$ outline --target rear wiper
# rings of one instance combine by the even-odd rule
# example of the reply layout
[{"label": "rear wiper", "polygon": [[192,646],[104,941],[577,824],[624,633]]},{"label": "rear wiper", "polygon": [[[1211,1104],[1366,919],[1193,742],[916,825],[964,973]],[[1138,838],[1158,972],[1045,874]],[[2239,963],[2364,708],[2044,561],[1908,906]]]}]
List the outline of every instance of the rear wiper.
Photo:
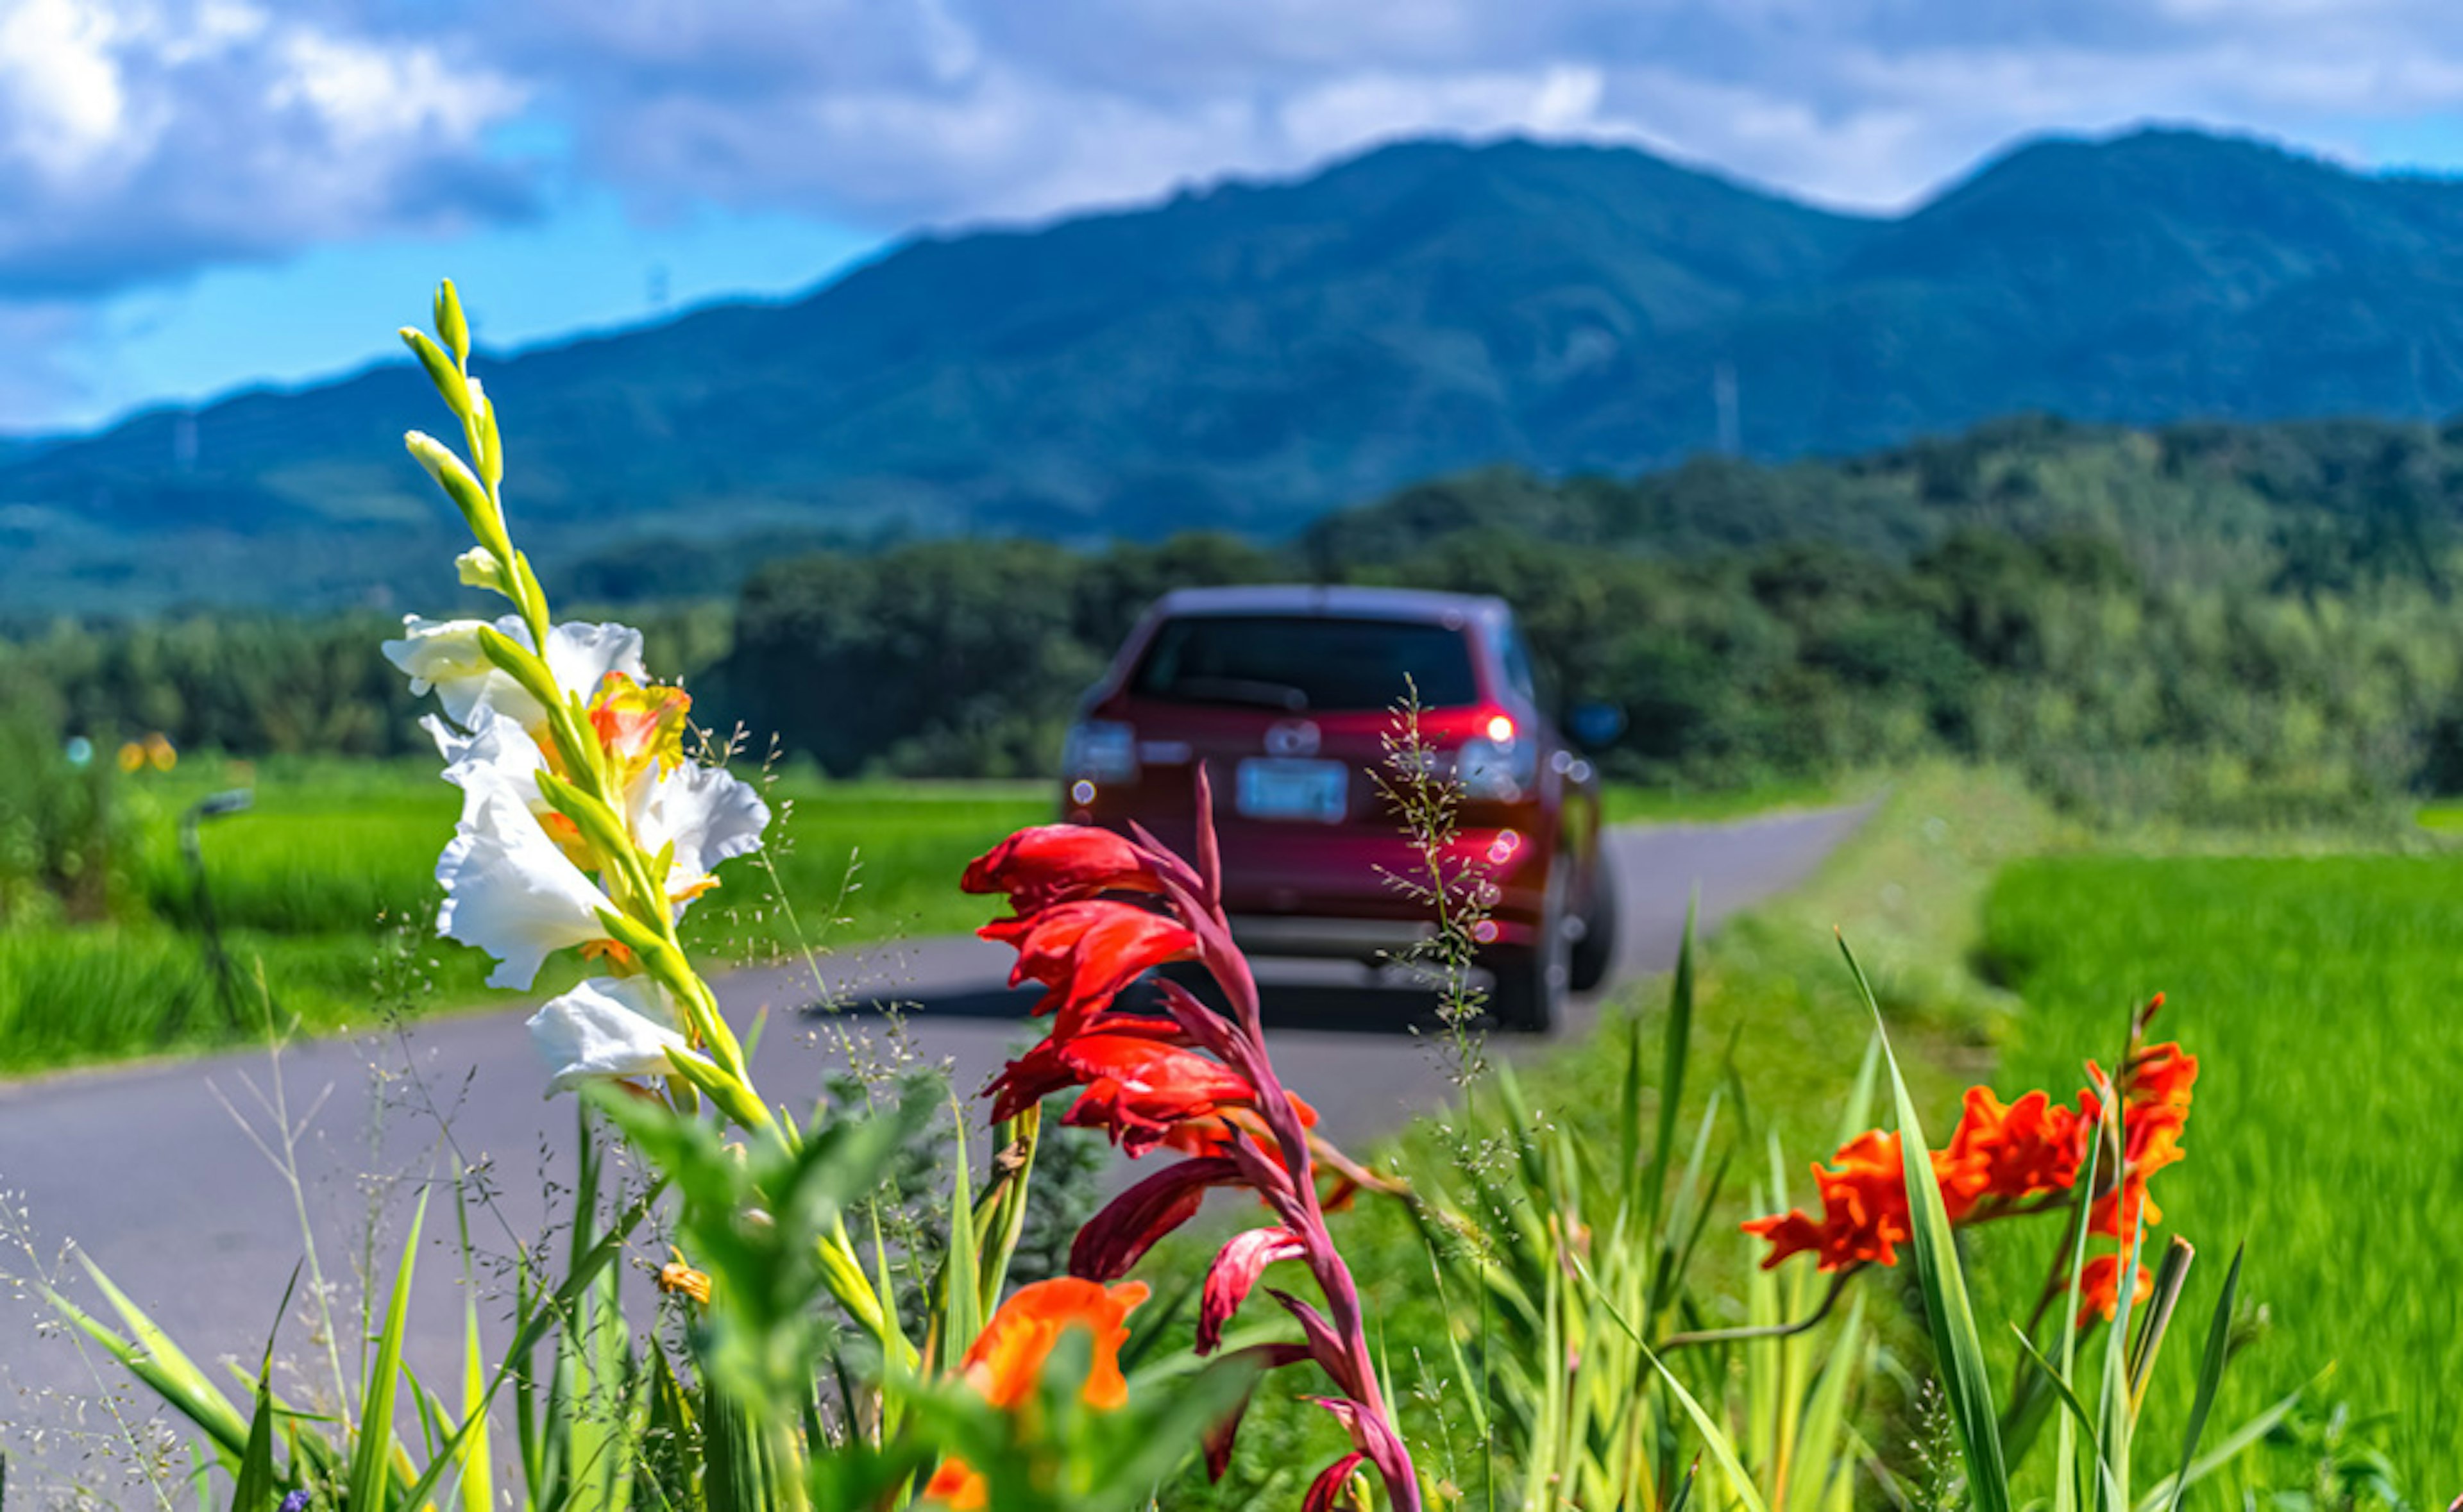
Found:
[{"label": "rear wiper", "polygon": [[1188,677],[1178,680],[1171,690],[1178,695],[1220,700],[1296,711],[1305,709],[1309,703],[1306,693],[1298,687],[1266,680],[1212,677]]}]

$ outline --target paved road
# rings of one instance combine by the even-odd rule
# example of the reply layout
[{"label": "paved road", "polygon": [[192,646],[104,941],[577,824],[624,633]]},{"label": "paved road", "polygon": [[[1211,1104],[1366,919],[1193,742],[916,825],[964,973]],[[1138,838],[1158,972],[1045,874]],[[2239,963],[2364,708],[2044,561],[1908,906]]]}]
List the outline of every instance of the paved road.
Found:
[{"label": "paved road", "polygon": [[[0,1234],[0,1274],[50,1273],[63,1265],[58,1241],[74,1239],[204,1365],[260,1352],[284,1284],[302,1252],[299,1207],[313,1215],[328,1281],[356,1297],[355,1265],[378,1207],[388,1266],[413,1183],[460,1160],[494,1170],[500,1202],[474,1217],[474,1240],[498,1255],[547,1222],[539,1176],[570,1172],[572,1103],[545,1102],[518,1012],[430,1021],[395,1039],[299,1045],[281,1056],[279,1085],[297,1134],[301,1204],[233,1113],[278,1148],[272,1069],[261,1051],[0,1087],[0,1185],[12,1232]],[[805,1018],[815,984],[804,971],[750,971],[728,978],[720,994],[739,1024],[765,1007],[773,1021],[755,1060],[756,1078],[773,1098],[807,1094],[833,1063],[904,1053],[948,1065],[959,1088],[975,1089],[1032,1033],[1019,1020],[1031,997],[1003,990],[1010,951],[963,937],[853,953],[823,962],[835,998],[913,1003],[900,1038],[876,1013]],[[1356,1146],[1442,1100],[1447,1081],[1429,1049],[1407,1035],[1431,1005],[1428,995],[1376,984],[1359,968],[1318,963],[1265,970],[1273,1048],[1286,1081],[1319,1106],[1336,1139]],[[1614,982],[1671,963],[1690,889],[1710,922],[1799,880],[1863,816],[1843,809],[1728,824],[1620,830],[1614,835],[1625,910]],[[36,1336],[37,1307],[0,1291],[0,1448],[23,1453],[41,1436],[54,1475],[81,1451],[55,1436],[80,1420],[66,1399],[120,1377],[92,1368],[65,1339]],[[415,1307],[440,1339],[460,1313],[454,1267],[444,1248],[428,1247]],[[294,1307],[277,1353],[302,1369],[326,1357]],[[1576,1002],[1559,1037],[1582,1034],[1599,1013],[1597,997]],[[430,1382],[453,1379],[448,1352],[414,1362]],[[1541,1052],[1553,1040],[1500,1038],[1495,1044],[1516,1056]],[[108,1442],[118,1430],[89,1403],[83,1429]],[[450,1236],[453,1213],[442,1202],[429,1213],[429,1234]]]}]

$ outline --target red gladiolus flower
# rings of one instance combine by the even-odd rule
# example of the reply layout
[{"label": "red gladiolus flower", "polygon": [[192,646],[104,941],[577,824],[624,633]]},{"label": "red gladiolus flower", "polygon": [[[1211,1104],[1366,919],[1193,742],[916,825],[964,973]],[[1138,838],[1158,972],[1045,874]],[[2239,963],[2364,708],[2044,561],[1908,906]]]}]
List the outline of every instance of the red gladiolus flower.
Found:
[{"label": "red gladiolus flower", "polygon": [[2171,1107],[2186,1112],[2191,1104],[2193,1085],[2199,1070],[2197,1059],[2184,1052],[2176,1041],[2146,1048],[2133,1056],[2127,1069],[2128,1099],[2135,1104]]},{"label": "red gladiolus flower", "polygon": [[1326,1467],[1315,1480],[1304,1494],[1300,1512],[1332,1512],[1344,1485],[1367,1457],[1362,1453],[1355,1451],[1345,1455]]},{"label": "red gladiolus flower", "polygon": [[[1188,1155],[1229,1155],[1234,1132],[1246,1134],[1273,1163],[1283,1164],[1281,1148],[1261,1120],[1244,1107],[1227,1106],[1211,1113],[1187,1118],[1175,1124],[1160,1142],[1170,1148]],[[1316,1109],[1296,1093],[1287,1094],[1303,1128],[1314,1129],[1319,1120]]]},{"label": "red gladiolus flower", "polygon": [[[1221,899],[1204,767],[1196,772],[1198,832],[1194,868],[1152,844],[1088,828],[1055,826],[1022,831],[969,867],[968,891],[1008,893],[1014,912],[979,932],[1017,949],[1013,985],[1032,979],[1048,987],[1037,1011],[1056,1016],[1046,1040],[1010,1065],[991,1086],[995,1116],[1010,1116],[1070,1086],[1083,1089],[1063,1121],[1104,1129],[1132,1157],[1166,1144],[1188,1156],[1124,1191],[1079,1229],[1071,1248],[1070,1273],[1085,1284],[1110,1283],[1127,1272],[1154,1243],[1193,1218],[1213,1187],[1246,1187],[1271,1210],[1275,1224],[1229,1244],[1208,1276],[1200,1326],[1201,1353],[1220,1349],[1223,1329],[1269,1264],[1285,1258],[1304,1260],[1327,1307],[1275,1294],[1301,1324],[1306,1341],[1243,1350],[1242,1358],[1271,1370],[1313,1358],[1347,1395],[1320,1400],[1345,1421],[1357,1452],[1348,1464],[1375,1463],[1398,1512],[1420,1512],[1418,1480],[1381,1394],[1355,1282],[1325,1230],[1325,1212],[1368,1175],[1309,1133],[1318,1118],[1273,1073],[1255,983],[1240,956]],[[1177,959],[1198,959],[1224,992],[1230,1011],[1218,1013],[1171,982],[1162,988],[1163,1020],[1112,1011],[1118,993],[1148,969]],[[1241,1415],[1235,1407],[1206,1437],[1209,1470],[1221,1474]],[[1334,1174],[1332,1195],[1320,1195],[1316,1162],[1322,1156]],[[1330,1502],[1342,1479],[1337,1475],[1311,1495]]]},{"label": "red gladiolus flower", "polygon": [[1150,1247],[1196,1215],[1210,1188],[1243,1183],[1243,1174],[1237,1162],[1226,1156],[1190,1158],[1164,1168],[1119,1195],[1081,1228],[1072,1244],[1069,1268],[1072,1275],[1088,1281],[1110,1282],[1126,1273]]},{"label": "red gladiolus flower", "polygon": [[1306,1253],[1301,1239],[1282,1227],[1249,1230],[1226,1243],[1210,1267],[1205,1281],[1195,1339],[1196,1353],[1209,1354],[1220,1347],[1223,1329],[1255,1285],[1266,1267],[1276,1262],[1299,1258]]},{"label": "red gladiolus flower", "polygon": [[[988,1085],[982,1093],[994,1099],[991,1116],[995,1122],[1011,1119],[1057,1091],[1085,1084],[1089,1076],[1067,1051],[1073,1041],[1050,1036],[1009,1064]],[[1076,1038],[1136,1038],[1166,1047],[1184,1045],[1187,1038],[1173,1022],[1145,1015],[1109,1012],[1096,1015],[1084,1022]]]},{"label": "red gladiolus flower", "polygon": [[[1086,1329],[1093,1339],[1093,1358],[1080,1395],[1088,1407],[1110,1412],[1126,1404],[1127,1389],[1118,1357],[1128,1333],[1126,1316],[1146,1300],[1150,1289],[1141,1282],[1105,1285],[1063,1277],[1021,1287],[997,1310],[963,1358],[962,1372],[969,1385],[994,1408],[1011,1409],[1037,1392],[1048,1359],[1063,1334],[1072,1328]],[[962,1512],[987,1505],[988,1488],[982,1477],[959,1459],[943,1461],[926,1488],[925,1498]]]},{"label": "red gladiolus flower", "polygon": [[1014,911],[1021,916],[1039,912],[1057,903],[1090,897],[1108,891],[1154,891],[1159,888],[1151,862],[1131,841],[1112,832],[1092,826],[1050,825],[1017,831],[968,866],[960,887],[970,894],[1003,893],[1010,896]]},{"label": "red gladiolus flower", "polygon": [[1171,1137],[1188,1120],[1215,1117],[1225,1108],[1253,1102],[1256,1092],[1248,1081],[1203,1055],[1148,1039],[1116,1035],[1082,1034],[1060,1044],[1059,1057],[1083,1080],[1086,1090],[1062,1120],[1067,1126],[1101,1128],[1134,1158]]},{"label": "red gladiolus flower", "polygon": [[979,929],[979,937],[1012,945],[1019,954],[1009,982],[1013,987],[1031,980],[1047,983],[1048,990],[1034,1010],[1035,1014],[1057,1013],[1056,1036],[1066,1037],[1078,1033],[1086,1016],[1109,1004],[1116,995],[1151,967],[1190,956],[1195,951],[1195,935],[1176,920],[1126,901],[1082,899],[1055,904],[1030,916],[999,919]]}]

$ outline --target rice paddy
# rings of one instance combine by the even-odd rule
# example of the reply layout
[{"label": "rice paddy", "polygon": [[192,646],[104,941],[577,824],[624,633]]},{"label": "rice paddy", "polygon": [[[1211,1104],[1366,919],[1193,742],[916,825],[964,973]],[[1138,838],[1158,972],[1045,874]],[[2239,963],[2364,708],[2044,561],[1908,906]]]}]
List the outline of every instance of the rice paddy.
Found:
[{"label": "rice paddy", "polygon": [[2007,869],[1988,900],[1988,957],[2023,999],[1995,1084],[2075,1089],[2084,1054],[2110,1062],[2129,1004],[2159,989],[2168,995],[2157,1035],[2179,1038],[2202,1061],[2183,1162],[2154,1183],[2166,1228],[2198,1244],[2204,1275],[2184,1307],[2200,1323],[2235,1242],[2249,1244],[2242,1295],[2265,1307],[2263,1334],[2227,1374],[2216,1422],[2235,1422],[2333,1364],[2327,1390],[2363,1417],[2385,1413],[2391,1455],[2424,1500],[2451,1497],[2463,1458],[2463,1295],[2452,1272],[2463,1232],[2452,1192],[2463,1174],[2463,1128],[2452,1112],[2463,1076],[2463,960],[2454,945],[2463,912],[2463,858],[2441,856],[2155,858],[2101,855],[2033,859]]}]

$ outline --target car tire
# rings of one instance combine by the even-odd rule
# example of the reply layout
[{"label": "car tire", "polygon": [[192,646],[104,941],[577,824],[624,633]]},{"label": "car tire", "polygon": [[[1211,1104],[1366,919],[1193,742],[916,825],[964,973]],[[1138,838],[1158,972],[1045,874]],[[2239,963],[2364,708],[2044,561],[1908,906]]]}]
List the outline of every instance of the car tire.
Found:
[{"label": "car tire", "polygon": [[1489,1012],[1500,1026],[1515,1031],[1540,1034],[1551,1032],[1558,1024],[1571,980],[1571,945],[1564,904],[1564,885],[1561,869],[1553,869],[1535,942],[1528,946],[1502,948],[1490,952],[1483,961],[1493,979],[1488,1001]]},{"label": "car tire", "polygon": [[1605,981],[1615,961],[1617,944],[1622,922],[1622,910],[1615,867],[1605,847],[1602,846],[1594,856],[1592,876],[1580,938],[1574,942],[1570,955],[1569,986],[1578,993],[1595,990]]}]

